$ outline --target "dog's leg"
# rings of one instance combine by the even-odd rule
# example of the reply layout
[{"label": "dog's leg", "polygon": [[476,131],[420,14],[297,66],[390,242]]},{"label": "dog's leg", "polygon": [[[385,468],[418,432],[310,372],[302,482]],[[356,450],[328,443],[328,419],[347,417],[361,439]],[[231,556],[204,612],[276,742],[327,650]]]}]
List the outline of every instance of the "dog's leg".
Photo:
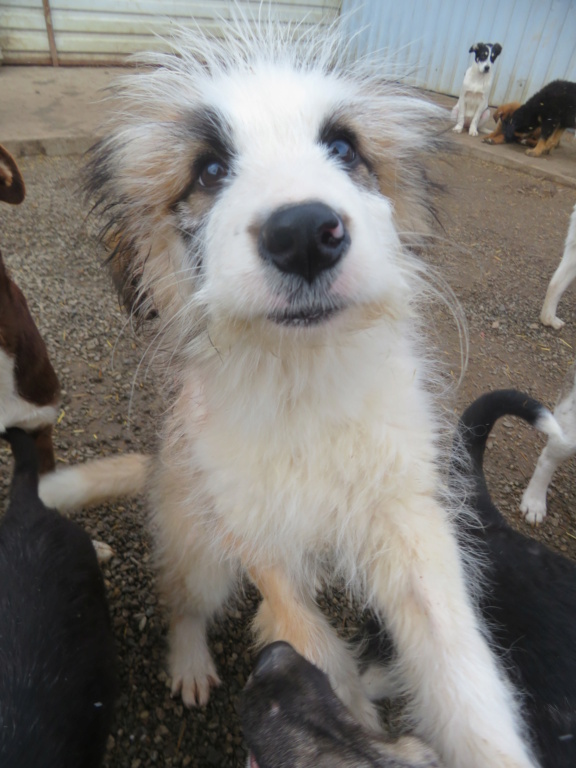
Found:
[{"label": "dog's leg", "polygon": [[194,544],[188,543],[186,547],[185,564],[180,561],[180,567],[186,570],[185,579],[179,571],[178,564],[166,564],[172,554],[182,559],[182,550],[180,546],[177,553],[170,548],[162,552],[160,588],[169,605],[170,613],[169,646],[168,666],[171,679],[171,692],[173,696],[180,694],[185,706],[201,706],[207,704],[211,688],[219,685],[220,681],[207,643],[206,632],[208,622],[228,598],[234,573],[226,561],[221,561],[213,551],[209,542],[199,537]]},{"label": "dog's leg", "polygon": [[554,132],[550,140],[550,149],[554,149],[558,147],[560,143],[562,137],[566,129],[564,128],[557,128]]},{"label": "dog's leg", "polygon": [[535,765],[523,740],[521,724],[512,690],[498,666],[485,638],[465,586],[465,575],[454,534],[443,510],[430,498],[422,495],[387,509],[385,514],[374,518],[366,554],[371,603],[382,616],[394,642],[398,658],[396,670],[410,700],[409,712],[419,735],[435,747],[449,768],[525,768]]},{"label": "dog's leg", "polygon": [[469,135],[474,137],[478,135],[478,130],[480,125],[488,119],[490,115],[489,110],[486,109],[487,103],[484,101],[480,103],[473,116],[470,124],[469,131]]},{"label": "dog's leg", "polygon": [[180,462],[169,444],[159,458],[151,488],[152,530],[154,534],[159,590],[167,606],[170,621],[168,662],[172,695],[181,695],[184,704],[188,706],[204,705],[208,701],[211,687],[218,685],[220,681],[207,643],[206,630],[208,623],[225,602],[230,592],[237,570],[226,555],[221,541],[202,517],[202,510],[207,508],[207,501],[192,488],[193,476],[188,484],[182,483]]},{"label": "dog's leg", "polygon": [[453,129],[454,132],[459,133],[463,131],[465,120],[465,108],[464,99],[462,95],[461,95],[456,105],[452,111],[452,117],[456,120],[456,124]]},{"label": "dog's leg", "polygon": [[572,215],[562,258],[551,280],[547,290],[540,317],[542,323],[552,327],[557,330],[561,329],[565,324],[556,314],[559,301],[564,292],[576,278],[576,211]]},{"label": "dog's leg", "polygon": [[554,416],[561,430],[561,434],[550,434],[546,445],[539,458],[533,475],[523,495],[520,508],[527,521],[533,524],[541,523],[546,515],[546,497],[548,487],[556,470],[561,463],[576,453],[576,381],[574,377],[575,369],[573,369],[567,378],[563,388],[564,393],[554,410]]},{"label": "dog's leg", "polygon": [[310,594],[299,588],[278,568],[257,569],[252,567],[249,572],[250,577],[262,594],[263,599],[254,621],[258,644],[262,645],[278,640],[286,640],[302,655],[321,669],[328,675],[337,695],[365,727],[377,731],[380,726],[377,711],[367,696],[353,655],[324,618]]}]

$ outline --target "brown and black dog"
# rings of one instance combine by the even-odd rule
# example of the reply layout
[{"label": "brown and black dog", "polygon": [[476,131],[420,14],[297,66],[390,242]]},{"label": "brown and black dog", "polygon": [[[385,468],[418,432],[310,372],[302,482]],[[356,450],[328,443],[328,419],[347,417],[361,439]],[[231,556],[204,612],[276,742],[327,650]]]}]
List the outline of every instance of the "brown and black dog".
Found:
[{"label": "brown and black dog", "polygon": [[514,112],[505,126],[505,140],[509,142],[517,140],[518,135],[525,136],[532,133],[539,128],[541,132],[539,139],[535,147],[527,150],[526,154],[535,157],[547,154],[559,145],[561,137],[566,129],[576,127],[576,83],[562,80],[555,80],[545,86]]},{"label": "brown and black dog", "polygon": [[[11,427],[20,427],[34,435],[39,457],[40,472],[45,473],[54,469],[55,463],[52,435],[52,426],[57,418],[60,399],[60,387],[58,378],[51,364],[46,346],[30,313],[23,293],[9,275],[0,252],[0,433]],[[0,144],[0,201],[15,205],[21,203],[25,196],[25,184],[15,160],[4,147]]]},{"label": "brown and black dog", "polygon": [[[493,114],[493,118],[497,125],[494,131],[484,138],[483,142],[496,145],[506,143],[505,131],[506,126],[514,113],[522,106],[520,102],[509,102],[498,107]],[[516,140],[531,147],[535,147],[540,136],[540,129],[538,126],[532,133],[525,135],[517,134]]]}]

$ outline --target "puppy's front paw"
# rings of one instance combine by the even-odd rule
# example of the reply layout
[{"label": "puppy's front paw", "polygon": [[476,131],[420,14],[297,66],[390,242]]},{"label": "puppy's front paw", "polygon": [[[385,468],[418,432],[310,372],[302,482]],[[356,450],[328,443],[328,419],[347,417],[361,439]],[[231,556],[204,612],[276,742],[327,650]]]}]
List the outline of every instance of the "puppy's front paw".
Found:
[{"label": "puppy's front paw", "polygon": [[197,658],[198,654],[192,650],[186,659],[172,659],[170,667],[171,677],[171,695],[175,697],[180,695],[184,704],[188,707],[204,706],[208,703],[211,688],[219,686],[221,682],[216,671],[214,663],[207,648],[204,659]]},{"label": "puppy's front paw", "polygon": [[546,502],[536,498],[525,492],[520,505],[520,509],[527,522],[533,525],[540,524],[546,516]]},{"label": "puppy's front paw", "polygon": [[206,641],[204,616],[192,614],[174,619],[171,629],[170,636],[169,671],[171,679],[171,692],[173,697],[180,694],[183,702],[187,707],[203,706],[208,702],[211,688],[219,685],[220,681]]},{"label": "puppy's front paw", "polygon": [[463,125],[457,124],[452,130],[457,133],[459,134],[462,133],[463,129]]},{"label": "puppy's front paw", "polygon": [[551,327],[556,330],[559,330],[564,327],[565,323],[561,319],[554,315],[550,316],[548,315],[542,314],[540,319],[543,325]]},{"label": "puppy's front paw", "polygon": [[483,143],[486,143],[492,145],[494,144],[494,140],[493,139],[489,137],[486,137],[482,139]]},{"label": "puppy's front paw", "polygon": [[474,137],[477,136],[478,136],[478,131],[476,127],[471,126],[469,130],[469,135]]}]

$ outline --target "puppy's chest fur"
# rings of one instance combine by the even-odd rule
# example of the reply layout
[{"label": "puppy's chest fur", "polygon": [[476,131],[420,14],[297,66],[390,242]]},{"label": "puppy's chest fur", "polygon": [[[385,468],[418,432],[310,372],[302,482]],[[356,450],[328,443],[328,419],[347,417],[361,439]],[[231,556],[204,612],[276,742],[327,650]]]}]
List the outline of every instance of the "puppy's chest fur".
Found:
[{"label": "puppy's chest fur", "polygon": [[214,397],[215,383],[190,384],[176,409],[179,431],[187,434],[188,454],[186,460],[197,483],[194,493],[201,493],[203,513],[220,521],[222,531],[243,542],[253,542],[257,530],[258,548],[277,558],[288,553],[293,560],[305,550],[341,547],[341,536],[352,518],[359,543],[368,535],[372,516],[387,514],[411,493],[433,494],[436,488],[435,455],[427,394],[420,388],[418,363],[409,355],[386,360],[370,361],[364,368],[344,368],[331,378],[326,370],[307,380],[304,389],[297,382],[303,371],[276,372],[285,379],[274,387],[269,373],[246,377],[238,386]]}]

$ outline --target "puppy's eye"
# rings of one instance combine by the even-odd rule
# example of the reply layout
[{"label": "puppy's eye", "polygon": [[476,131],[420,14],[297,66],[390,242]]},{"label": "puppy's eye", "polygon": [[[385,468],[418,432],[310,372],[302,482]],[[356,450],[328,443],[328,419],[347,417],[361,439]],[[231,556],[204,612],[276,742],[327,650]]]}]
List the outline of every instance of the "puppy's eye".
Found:
[{"label": "puppy's eye", "polygon": [[214,158],[210,158],[203,163],[199,170],[198,177],[198,182],[200,186],[209,189],[214,189],[221,185],[222,181],[227,178],[229,171],[228,166],[221,160]]},{"label": "puppy's eye", "polygon": [[347,166],[352,166],[356,163],[358,156],[356,149],[348,139],[342,138],[335,138],[326,144],[329,155],[335,157]]}]

